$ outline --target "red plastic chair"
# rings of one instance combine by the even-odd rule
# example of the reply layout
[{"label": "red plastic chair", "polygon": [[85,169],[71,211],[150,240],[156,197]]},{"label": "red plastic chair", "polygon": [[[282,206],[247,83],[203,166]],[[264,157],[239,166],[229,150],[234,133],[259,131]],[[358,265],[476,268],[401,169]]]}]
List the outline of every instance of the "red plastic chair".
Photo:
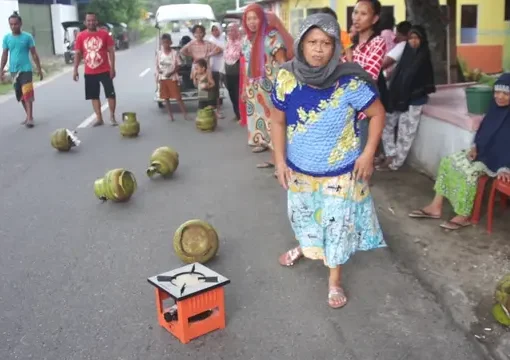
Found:
[{"label": "red plastic chair", "polygon": [[494,207],[496,192],[499,192],[501,201],[500,203],[502,210],[506,209],[507,201],[510,194],[510,183],[505,182],[495,179],[491,189],[488,205],[488,211],[487,230],[490,235],[492,233],[493,217]]},{"label": "red plastic chair", "polygon": [[487,183],[490,178],[488,176],[484,175],[479,178],[478,183],[476,196],[474,205],[471,218],[471,223],[474,224],[478,224],[480,219],[481,213],[481,208],[483,200],[484,193],[485,191],[485,187]]}]

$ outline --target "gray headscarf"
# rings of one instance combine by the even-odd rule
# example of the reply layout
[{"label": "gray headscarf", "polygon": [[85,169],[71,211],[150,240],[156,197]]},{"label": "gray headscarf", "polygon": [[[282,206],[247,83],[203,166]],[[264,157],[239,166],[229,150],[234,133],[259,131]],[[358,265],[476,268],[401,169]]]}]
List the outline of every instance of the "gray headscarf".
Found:
[{"label": "gray headscarf", "polygon": [[[377,91],[377,85],[369,74],[357,63],[343,63],[341,59],[342,53],[342,46],[340,40],[340,28],[335,18],[329,14],[323,13],[317,13],[307,17],[304,21],[300,29],[299,35],[294,42],[294,51],[295,57],[291,60],[281,65],[281,68],[285,69],[293,73],[297,80],[305,84],[324,89],[333,86],[341,76],[349,75],[358,77],[372,84]],[[305,35],[313,27],[317,27],[334,39],[334,53],[329,63],[322,67],[311,67],[306,61],[302,49],[301,44]]]}]

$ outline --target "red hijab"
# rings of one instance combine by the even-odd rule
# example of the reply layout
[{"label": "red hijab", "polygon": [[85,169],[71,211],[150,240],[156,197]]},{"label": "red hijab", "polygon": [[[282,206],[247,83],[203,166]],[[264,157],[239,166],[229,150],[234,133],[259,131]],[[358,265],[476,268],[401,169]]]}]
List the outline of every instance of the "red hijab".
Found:
[{"label": "red hijab", "polygon": [[[265,55],[266,57],[264,46],[265,38],[271,31],[276,30],[282,38],[286,50],[287,60],[293,59],[293,39],[277,16],[273,13],[266,13],[262,7],[256,3],[252,3],[246,7],[243,15],[242,24],[248,38],[252,43],[252,47],[249,65],[248,77],[254,79],[263,77],[265,73],[264,67],[265,65]],[[254,34],[248,29],[246,21],[247,14],[252,11],[255,13],[260,20],[260,26]]]}]

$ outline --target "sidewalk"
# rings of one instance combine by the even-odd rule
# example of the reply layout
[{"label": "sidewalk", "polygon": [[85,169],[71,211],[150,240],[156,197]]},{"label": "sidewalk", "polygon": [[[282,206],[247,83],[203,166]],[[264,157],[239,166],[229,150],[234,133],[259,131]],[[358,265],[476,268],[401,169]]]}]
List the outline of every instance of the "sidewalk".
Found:
[{"label": "sidewalk", "polygon": [[[433,181],[408,167],[397,172],[376,173],[372,190],[380,221],[385,233],[388,245],[404,264],[414,271],[419,280],[436,295],[444,309],[465,332],[467,336],[477,342],[485,353],[495,359],[502,360],[510,360],[510,330],[502,327],[493,320],[491,310],[493,303],[493,295],[496,283],[503,275],[510,272],[510,209],[504,214],[499,208],[499,203],[495,208],[495,214],[493,234],[489,235],[486,231],[486,206],[488,195],[484,199],[484,205],[480,225],[453,232],[448,232],[439,228],[440,220],[418,220],[409,218],[407,214],[412,210],[421,208],[433,198]],[[442,218],[447,219],[452,215],[451,208],[445,206]]]}]

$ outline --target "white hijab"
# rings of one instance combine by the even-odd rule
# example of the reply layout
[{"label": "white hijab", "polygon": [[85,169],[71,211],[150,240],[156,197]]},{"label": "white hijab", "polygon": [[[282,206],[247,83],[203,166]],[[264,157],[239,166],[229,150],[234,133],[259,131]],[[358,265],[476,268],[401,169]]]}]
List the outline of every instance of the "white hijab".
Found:
[{"label": "white hijab", "polygon": [[[211,34],[208,36],[207,40],[224,49],[226,45],[226,37],[222,29],[221,24],[217,22],[212,22],[210,29],[211,32],[213,27],[216,27],[220,32],[220,36],[217,38]],[[216,55],[210,57],[210,63],[211,71],[221,72],[224,73],[224,64],[223,53]]]}]

